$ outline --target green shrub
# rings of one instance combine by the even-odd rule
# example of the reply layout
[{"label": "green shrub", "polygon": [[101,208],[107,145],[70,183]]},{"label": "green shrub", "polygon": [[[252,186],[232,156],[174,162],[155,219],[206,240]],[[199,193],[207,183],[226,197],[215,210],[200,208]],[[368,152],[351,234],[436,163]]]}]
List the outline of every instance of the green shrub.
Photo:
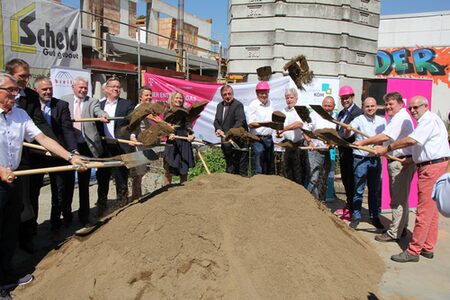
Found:
[{"label": "green shrub", "polygon": [[[225,172],[225,168],[226,166],[225,162],[221,148],[211,147],[203,148],[199,149],[211,173],[218,173]],[[197,157],[196,166],[190,169],[189,174],[189,180],[191,180],[195,177],[203,174],[207,174],[205,169],[195,150],[194,151]]]}]

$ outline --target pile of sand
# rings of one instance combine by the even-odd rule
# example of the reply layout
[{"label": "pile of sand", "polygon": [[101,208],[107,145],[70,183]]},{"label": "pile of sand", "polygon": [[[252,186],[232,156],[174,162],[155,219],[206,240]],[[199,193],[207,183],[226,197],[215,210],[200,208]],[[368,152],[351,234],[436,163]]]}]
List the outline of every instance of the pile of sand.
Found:
[{"label": "pile of sand", "polygon": [[138,203],[128,207],[91,235],[80,240],[73,238],[58,250],[53,251],[40,262],[35,273],[35,281],[23,289],[14,292],[18,299],[272,299],[364,299],[371,293],[376,294],[377,285],[384,270],[384,264],[367,242],[318,204],[303,187],[278,176],[256,176],[250,179],[226,174],[216,174],[198,178],[182,187],[175,187],[143,203]]}]

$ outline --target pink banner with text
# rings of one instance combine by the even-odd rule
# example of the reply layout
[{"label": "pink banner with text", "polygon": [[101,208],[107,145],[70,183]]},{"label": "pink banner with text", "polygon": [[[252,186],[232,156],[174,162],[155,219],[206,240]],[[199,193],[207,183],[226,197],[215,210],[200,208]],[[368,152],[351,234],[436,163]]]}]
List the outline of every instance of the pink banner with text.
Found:
[{"label": "pink banner with text", "polygon": [[[430,108],[432,103],[432,80],[415,79],[393,78],[387,78],[387,89],[386,93],[397,91],[402,95],[406,108],[408,102],[413,96],[420,95],[424,96],[428,99]],[[382,184],[382,205],[381,207],[383,211],[390,210],[389,176],[387,170],[387,163],[386,159],[383,159]],[[411,185],[409,199],[409,208],[417,208],[418,191],[417,184],[417,173],[415,173]],[[416,121],[412,118],[415,125],[416,125]]]}]

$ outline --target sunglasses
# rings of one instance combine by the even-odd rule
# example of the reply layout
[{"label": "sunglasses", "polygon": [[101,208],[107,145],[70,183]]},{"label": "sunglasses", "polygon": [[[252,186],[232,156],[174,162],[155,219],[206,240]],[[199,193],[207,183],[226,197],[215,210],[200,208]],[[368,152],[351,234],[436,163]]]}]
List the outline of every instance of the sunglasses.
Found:
[{"label": "sunglasses", "polygon": [[420,107],[426,104],[421,104],[417,106],[410,106],[408,107],[409,111],[412,111],[413,109],[416,110]]}]

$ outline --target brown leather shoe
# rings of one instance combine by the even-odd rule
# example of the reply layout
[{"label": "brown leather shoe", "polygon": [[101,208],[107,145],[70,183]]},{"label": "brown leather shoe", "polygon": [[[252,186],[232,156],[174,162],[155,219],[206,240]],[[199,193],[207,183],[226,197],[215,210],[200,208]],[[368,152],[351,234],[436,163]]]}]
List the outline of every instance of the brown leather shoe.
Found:
[{"label": "brown leather shoe", "polygon": [[399,240],[394,238],[392,238],[387,232],[385,233],[376,235],[375,238],[376,241],[381,242],[396,242]]}]

